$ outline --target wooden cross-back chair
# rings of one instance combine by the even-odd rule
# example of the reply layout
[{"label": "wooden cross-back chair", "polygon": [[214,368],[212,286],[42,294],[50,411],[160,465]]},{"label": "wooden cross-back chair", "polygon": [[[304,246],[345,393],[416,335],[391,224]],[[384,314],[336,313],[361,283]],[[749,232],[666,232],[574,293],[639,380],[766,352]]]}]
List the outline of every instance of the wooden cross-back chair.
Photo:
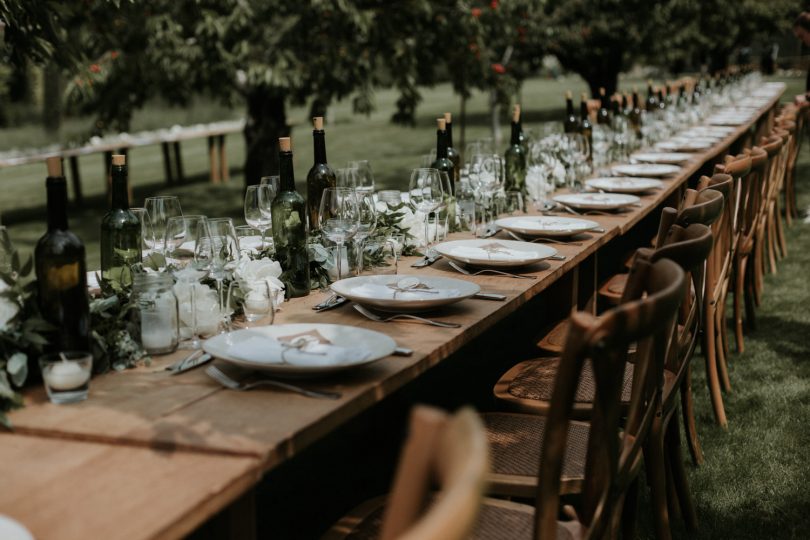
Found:
[{"label": "wooden cross-back chair", "polygon": [[784,190],[784,209],[786,222],[789,227],[792,223],[792,220],[798,218],[799,213],[796,200],[795,181],[795,167],[807,123],[807,117],[810,112],[810,103],[805,100],[798,103],[792,104],[791,109],[794,111],[796,128],[793,134],[793,146],[790,156],[786,165],[786,172]]},{"label": "wooden cross-back chair", "polygon": [[[519,495],[536,500],[536,507],[504,501],[486,500],[483,513],[499,508],[499,532],[493,536],[479,536],[475,538],[605,538],[614,536],[626,493],[634,505],[636,482],[646,441],[660,411],[663,370],[685,279],[683,271],[672,261],[662,260],[654,263],[641,259],[632,266],[632,298],[598,317],[582,312],[573,313],[559,370],[556,374],[548,416],[520,413],[482,413],[493,454],[493,469],[489,484],[494,493]],[[594,387],[590,422],[573,421],[582,377],[589,370]],[[625,384],[623,373],[632,345],[636,345],[635,359],[638,384],[634,385],[628,405],[621,405]],[[564,509],[571,521],[558,523],[560,495],[580,492],[582,503],[578,510]],[[507,478],[515,473],[519,476],[512,485]],[[625,417],[624,430],[619,430]]]},{"label": "wooden cross-back chair", "polygon": [[722,427],[728,427],[722,396],[722,389],[730,389],[726,356],[728,351],[725,312],[725,304],[728,293],[736,248],[738,244],[742,219],[741,213],[740,196],[743,180],[751,173],[752,161],[750,156],[725,156],[724,163],[715,165],[715,176],[719,174],[728,175],[733,181],[732,197],[728,200],[730,208],[726,218],[715,223],[714,232],[718,241],[708,258],[706,268],[705,316],[702,349],[706,358],[707,380],[716,421]]},{"label": "wooden cross-back chair", "polygon": [[[409,434],[401,455],[391,494],[388,499],[378,498],[364,503],[330,529],[323,539],[333,540],[347,538],[378,538],[382,540],[461,540],[468,538],[480,510],[486,474],[489,468],[489,452],[483,427],[477,414],[471,408],[464,408],[452,416],[432,407],[416,406],[411,414]],[[431,490],[435,481],[441,487],[434,496]],[[364,532],[373,532],[373,536],[365,536]]]},{"label": "wooden cross-back chair", "polygon": [[787,255],[787,246],[782,225],[781,209],[779,203],[780,195],[784,190],[787,169],[795,139],[795,122],[783,122],[772,132],[770,140],[775,142],[777,138],[781,138],[782,143],[776,156],[769,156],[770,168],[768,179],[767,202],[763,206],[764,219],[760,225],[761,231],[757,233],[762,239],[763,246],[758,250],[763,253],[760,257],[761,273],[766,270],[764,251],[764,242],[767,242],[767,253],[770,271],[775,274],[777,270],[776,263],[777,257],[781,258]]}]

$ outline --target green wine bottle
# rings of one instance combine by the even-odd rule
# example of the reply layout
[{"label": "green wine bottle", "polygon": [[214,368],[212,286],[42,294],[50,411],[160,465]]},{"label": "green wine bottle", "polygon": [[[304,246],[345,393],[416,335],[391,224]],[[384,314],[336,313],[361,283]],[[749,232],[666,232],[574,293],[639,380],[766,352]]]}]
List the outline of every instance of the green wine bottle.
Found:
[{"label": "green wine bottle", "polygon": [[526,167],[526,153],[520,142],[520,107],[515,105],[511,126],[511,135],[510,144],[506,151],[504,156],[505,164],[505,190],[510,191],[520,191],[525,193],[526,189],[525,183]]},{"label": "green wine bottle", "polygon": [[449,159],[446,132],[446,123],[445,118],[437,118],[437,135],[436,160],[432,163],[431,167],[437,169],[441,172],[446,173],[451,184],[450,189],[454,189],[455,168],[453,162]]},{"label": "green wine bottle", "polygon": [[604,88],[599,88],[600,98],[600,108],[597,114],[597,124],[604,125],[611,125],[610,102],[605,92]]},{"label": "green wine bottle", "polygon": [[642,116],[639,96],[637,88],[633,87],[632,103],[629,115],[628,116],[632,127],[638,139],[642,139]]},{"label": "green wine bottle", "polygon": [[577,133],[581,132],[581,124],[580,119],[578,119],[575,113],[573,102],[572,94],[569,89],[566,93],[566,114],[564,122],[564,133]]},{"label": "green wine bottle", "polygon": [[648,80],[648,93],[646,101],[646,112],[652,112],[658,109],[658,101],[652,84],[652,80]]},{"label": "green wine bottle", "polygon": [[36,271],[39,309],[43,318],[55,327],[53,338],[48,340],[47,351],[90,351],[90,318],[86,279],[85,247],[79,238],[69,230],[67,215],[67,189],[66,180],[62,173],[61,157],[52,157],[47,159],[48,176],[46,180],[47,196],[47,216],[48,230],[39,240],[35,249],[35,267]]},{"label": "green wine bottle", "polygon": [[281,278],[285,285],[287,298],[309,295],[310,290],[310,278],[307,245],[308,228],[305,202],[295,188],[293,157],[291,149],[291,141],[289,137],[279,138],[280,192],[273,201],[271,209],[272,221],[272,229],[276,258],[283,270]]},{"label": "green wine bottle", "polygon": [[460,171],[461,169],[460,154],[458,150],[454,148],[453,143],[452,120],[452,115],[448,112],[444,112],[445,126],[445,134],[447,146],[447,156],[453,164],[454,170],[454,177],[451,179],[453,183],[452,188],[454,194],[460,180]]},{"label": "green wine bottle", "polygon": [[103,217],[101,223],[101,278],[109,283],[127,286],[132,284],[131,266],[142,261],[142,228],[139,218],[129,209],[128,192],[128,175],[125,155],[116,154],[112,156],[111,173],[111,208]]},{"label": "green wine bottle", "polygon": [[323,129],[323,117],[314,117],[313,122],[313,133],[314,163],[307,175],[306,181],[307,191],[307,213],[311,229],[315,230],[319,229],[318,213],[323,191],[327,188],[336,186],[336,175],[327,163],[325,139],[325,133]]},{"label": "green wine bottle", "polygon": [[516,114],[518,119],[517,125],[518,124],[519,135],[518,136],[519,143],[523,149],[525,156],[528,156],[528,138],[524,132],[522,128],[521,112],[521,108],[520,104],[515,104],[513,107],[513,118]]},{"label": "green wine bottle", "polygon": [[[593,149],[593,127],[590,119],[588,105],[588,100],[584,91],[581,95],[580,112],[580,133],[587,139],[589,148]],[[592,156],[592,152],[589,152],[589,156]]]}]

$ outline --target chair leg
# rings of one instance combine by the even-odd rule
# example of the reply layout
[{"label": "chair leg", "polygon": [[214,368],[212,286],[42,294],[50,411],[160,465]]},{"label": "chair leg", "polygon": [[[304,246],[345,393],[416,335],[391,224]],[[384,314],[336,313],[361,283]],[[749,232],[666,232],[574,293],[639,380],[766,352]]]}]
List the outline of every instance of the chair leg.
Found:
[{"label": "chair leg", "polygon": [[770,273],[775,275],[777,272],[776,264],[775,227],[773,216],[773,205],[771,205],[769,209],[769,216],[767,222],[768,252],[768,259],[770,267]]},{"label": "chair leg", "polygon": [[670,422],[667,430],[666,441],[667,453],[670,458],[670,464],[674,485],[682,515],[688,531],[693,533],[697,530],[698,526],[697,516],[688,483],[686,472],[684,466],[681,448],[679,427],[677,422]]},{"label": "chair leg", "polygon": [[689,366],[687,366],[685,375],[680,387],[683,421],[689,450],[694,464],[698,466],[703,464],[704,459],[696,428],[696,423],[694,413],[694,405],[692,392],[691,377],[691,361]]},{"label": "chair leg", "polygon": [[707,378],[707,383],[717,424],[724,428],[727,428],[727,420],[725,414],[717,368],[715,337],[715,322],[714,303],[710,303],[706,310],[706,326],[704,334],[704,342],[702,345],[706,362]]},{"label": "chair leg", "polygon": [[722,389],[727,393],[731,392],[731,388],[726,357],[727,346],[726,331],[727,325],[724,307],[718,309],[718,314],[716,323],[717,343],[717,356],[716,356]]},{"label": "chair leg", "polygon": [[[681,510],[679,501],[679,497],[675,485],[674,474],[672,470],[670,457],[665,434],[664,451],[664,461],[666,481],[667,508],[670,522],[671,523],[682,518]],[[671,419],[669,424],[672,424]]]},{"label": "chair leg", "polygon": [[667,505],[666,464],[663,453],[663,427],[659,416],[654,422],[649,434],[649,438],[644,450],[645,467],[651,494],[655,531],[657,540],[671,540],[671,531]]},{"label": "chair leg", "polygon": [[755,306],[756,308],[755,291],[756,285],[753,265],[750,264],[747,256],[743,263],[745,284],[744,285],[744,295],[745,317],[746,329],[752,331],[756,329],[756,321]]},{"label": "chair leg", "polygon": [[763,252],[762,254],[763,247],[762,242],[758,235],[755,241],[753,266],[754,276],[754,298],[756,306],[759,306],[761,302],[761,298],[763,279]]},{"label": "chair leg", "polygon": [[776,205],[775,217],[776,221],[776,234],[778,242],[779,254],[781,254],[781,258],[785,258],[788,252],[787,247],[786,238],[784,232],[784,228],[782,222],[781,210],[779,206],[779,202],[777,198]]},{"label": "chair leg", "polygon": [[637,477],[630,485],[626,493],[622,510],[621,537],[624,539],[632,539],[636,538],[636,528],[638,499],[639,481]]},{"label": "chair leg", "polygon": [[744,353],[744,347],[742,305],[744,301],[745,270],[746,260],[745,256],[739,256],[735,258],[735,273],[734,271],[735,283],[733,301],[735,332],[736,344],[738,353]]}]

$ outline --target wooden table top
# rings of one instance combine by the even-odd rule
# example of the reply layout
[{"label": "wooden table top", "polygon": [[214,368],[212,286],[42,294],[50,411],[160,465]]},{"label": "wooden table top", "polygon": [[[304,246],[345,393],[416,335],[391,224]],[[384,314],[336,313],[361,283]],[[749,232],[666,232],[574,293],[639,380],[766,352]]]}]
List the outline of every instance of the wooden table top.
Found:
[{"label": "wooden table top", "polygon": [[[490,276],[463,277],[443,260],[419,270],[408,267],[414,259],[403,260],[400,273],[451,276],[479,283],[483,291],[507,294],[506,302],[470,299],[444,309],[433,318],[461,323],[461,329],[444,329],[415,324],[378,323],[367,320],[347,305],[317,314],[310,308],[326,298],[322,291],[285,303],[274,324],[312,322],[362,326],[388,334],[401,346],[415,350],[411,357],[389,357],[356,371],[324,381],[307,381],[307,386],[340,391],[344,396],[336,401],[305,398],[297,394],[260,389],[242,393],[224,389],[198,369],[174,377],[162,369],[183,356],[187,350],[156,358],[150,366],[93,378],[89,400],[69,407],[49,404],[43,388],[33,388],[25,394],[25,408],[8,415],[18,434],[4,436],[1,441],[15,441],[17,450],[0,448],[0,478],[15,491],[31,494],[18,504],[0,495],[0,512],[20,516],[33,530],[46,531],[55,524],[46,517],[37,518],[18,510],[30,501],[50,500],[51,495],[42,493],[34,473],[43,467],[38,461],[50,461],[49,452],[60,452],[59,448],[74,448],[74,465],[54,466],[48,475],[61,489],[69,490],[71,474],[81,470],[81,457],[98,452],[108,460],[94,460],[92,474],[121,489],[109,495],[125,497],[137,488],[134,504],[155,495],[161,488],[143,480],[162,467],[173,475],[192,477],[203,468],[222,469],[222,482],[230,475],[236,482],[250,471],[254,480],[437,364],[532,299],[612,239],[623,234],[660,205],[706,163],[720,156],[778,102],[781,92],[757,113],[754,122],[740,127],[709,151],[699,153],[676,175],[665,180],[665,188],[641,197],[641,203],[623,214],[586,216],[604,227],[606,232],[582,235],[581,245],[553,245],[567,260],[542,262],[530,269],[535,280]],[[190,506],[218,492],[199,483],[182,489],[201,498],[187,501]],[[148,538],[166,536],[165,529],[149,530],[133,537]],[[94,526],[106,527],[102,515],[82,529],[97,535]],[[197,526],[178,513],[179,530]],[[139,464],[121,468],[124,452]],[[16,462],[5,458],[5,452],[16,452]],[[169,467],[165,452],[180,466]],[[43,449],[25,453],[25,445]],[[453,239],[471,237],[454,233]],[[218,470],[211,483],[221,477]]]}]

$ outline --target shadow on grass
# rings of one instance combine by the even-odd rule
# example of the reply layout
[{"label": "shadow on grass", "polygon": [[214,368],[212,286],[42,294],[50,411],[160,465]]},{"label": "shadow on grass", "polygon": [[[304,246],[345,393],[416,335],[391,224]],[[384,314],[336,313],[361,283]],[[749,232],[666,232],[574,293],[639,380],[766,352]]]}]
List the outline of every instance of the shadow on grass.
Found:
[{"label": "shadow on grass", "polygon": [[790,358],[793,362],[810,368],[810,323],[801,322],[784,318],[780,316],[766,315],[758,318],[758,328],[755,337],[766,345],[768,349],[783,357]]}]

